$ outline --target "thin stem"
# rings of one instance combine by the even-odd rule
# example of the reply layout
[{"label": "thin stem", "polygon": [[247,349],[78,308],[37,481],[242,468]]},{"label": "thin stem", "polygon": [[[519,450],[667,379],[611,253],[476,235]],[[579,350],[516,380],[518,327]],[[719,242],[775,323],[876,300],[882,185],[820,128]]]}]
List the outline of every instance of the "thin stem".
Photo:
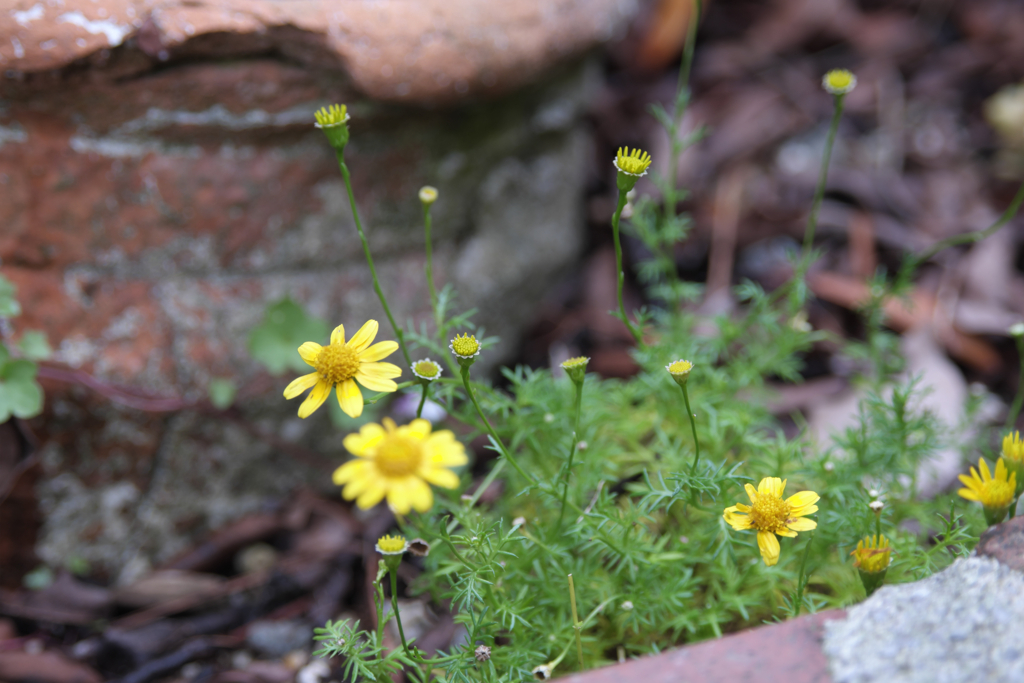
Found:
[{"label": "thin stem", "polygon": [[469,379],[469,367],[462,367],[461,372],[465,389],[475,408],[478,414],[484,423],[489,434],[500,449],[501,453],[512,465],[519,473],[525,479],[532,484],[538,483],[530,475],[526,473],[504,445],[500,438],[494,430],[479,404],[472,389]]},{"label": "thin stem", "polygon": [[583,655],[580,631],[581,629],[581,624],[578,619],[575,590],[572,574],[568,574],[572,615],[578,654],[578,659],[580,670],[584,669]]},{"label": "thin stem", "polygon": [[574,423],[572,437],[572,444],[567,466],[563,491],[560,512],[556,529],[560,529],[564,515],[566,506],[569,483],[574,456],[579,442],[579,425],[581,410],[583,387],[583,382],[574,383],[575,389],[575,410]]},{"label": "thin stem", "polygon": [[876,535],[880,544],[882,535],[881,521],[881,512],[876,513],[876,520],[875,527]]},{"label": "thin stem", "polygon": [[700,459],[699,441],[696,429],[695,418],[690,406],[687,389],[685,384],[680,385],[684,399],[684,403],[691,427],[695,446],[695,456],[690,470],[691,475],[695,473]]},{"label": "thin stem", "polygon": [[967,244],[972,244],[982,240],[992,235],[1013,219],[1024,201],[1024,181],[1022,183],[1010,204],[1001,216],[990,226],[986,229],[953,236],[938,242],[921,254],[913,257],[908,261],[911,269],[930,259],[940,252],[949,247]]},{"label": "thin stem", "polygon": [[[834,95],[834,111],[828,134],[817,184],[805,232],[802,256],[794,280],[798,282],[803,281],[810,266],[812,249],[817,226],[819,212],[825,190],[832,151],[844,105],[844,95]],[[793,290],[794,293],[803,291],[803,287],[798,287]]]},{"label": "thin stem", "polygon": [[617,298],[621,319],[638,344],[642,342],[642,333],[630,321],[626,313],[623,301],[624,276],[622,251],[619,233],[619,224],[622,211],[627,202],[627,193],[620,189],[617,207],[612,218],[612,223],[616,260],[617,282]]},{"label": "thin stem", "polygon": [[799,616],[802,606],[802,601],[805,584],[805,571],[811,545],[814,535],[812,531],[808,539],[800,566],[796,591],[794,594],[793,602],[794,604],[792,617]]},{"label": "thin stem", "polygon": [[666,187],[668,191],[665,202],[664,213],[667,222],[675,218],[676,200],[676,177],[679,155],[682,151],[683,143],[678,137],[678,130],[680,121],[690,101],[689,86],[689,79],[693,58],[697,29],[702,9],[700,0],[694,0],[694,10],[691,14],[687,28],[687,36],[682,55],[672,119],[672,126],[670,131],[672,154],[669,165]]},{"label": "thin stem", "polygon": [[375,291],[394,332],[408,367],[412,362],[405,345],[403,332],[395,322],[379,283],[378,277],[368,243],[359,216],[350,178],[350,174],[340,151],[337,155],[339,165],[345,184],[354,219],[364,252],[371,274]]},{"label": "thin stem", "polygon": [[425,273],[428,285],[433,315],[436,329],[440,332],[442,324],[439,314],[438,307],[438,300],[433,277],[432,256],[432,248],[431,229],[432,225],[431,214],[431,203],[423,204],[425,239],[425,250],[426,254]]},{"label": "thin stem", "polygon": [[423,408],[426,401],[428,397],[430,384],[429,382],[424,382],[422,385],[422,393],[421,397],[416,413],[416,417],[419,418],[421,417]]},{"label": "thin stem", "polygon": [[394,613],[404,651],[409,654],[410,650],[405,637],[398,606],[397,595],[397,575],[395,571],[389,569],[391,588],[392,608]]},{"label": "thin stem", "polygon": [[1007,418],[1004,431],[1010,431],[1014,429],[1022,407],[1024,404],[1024,336],[1016,335],[1016,343],[1018,351],[1020,364],[1018,389]]}]

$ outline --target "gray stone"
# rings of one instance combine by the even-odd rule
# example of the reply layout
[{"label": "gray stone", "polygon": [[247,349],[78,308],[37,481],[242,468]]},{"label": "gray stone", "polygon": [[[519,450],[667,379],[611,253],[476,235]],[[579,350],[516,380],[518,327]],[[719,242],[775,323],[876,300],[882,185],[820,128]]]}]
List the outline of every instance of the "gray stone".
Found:
[{"label": "gray stone", "polygon": [[1024,576],[994,560],[973,557],[959,560],[946,570],[924,580],[913,583],[884,587],[863,603],[848,610],[848,619],[826,622],[823,648],[830,659],[830,669],[835,683],[1018,683],[1024,680],[1024,632],[1020,629],[1024,615]]}]

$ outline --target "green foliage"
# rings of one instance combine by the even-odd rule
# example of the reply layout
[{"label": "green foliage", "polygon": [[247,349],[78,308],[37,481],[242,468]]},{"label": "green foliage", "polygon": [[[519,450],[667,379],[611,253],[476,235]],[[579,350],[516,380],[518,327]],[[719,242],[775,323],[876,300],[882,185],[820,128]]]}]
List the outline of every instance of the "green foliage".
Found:
[{"label": "green foliage", "polygon": [[328,326],[325,322],[308,314],[301,306],[287,297],[268,306],[261,324],[251,331],[248,342],[249,351],[253,358],[260,362],[273,374],[280,374],[288,370],[299,372],[305,371],[309,366],[296,354],[296,349],[306,341],[326,339],[329,331]]},{"label": "green foliage", "polygon": [[212,378],[208,385],[208,394],[212,405],[219,410],[223,410],[231,406],[234,400],[237,390],[235,383],[231,379],[223,378]]},{"label": "green foliage", "polygon": [[[34,361],[48,358],[51,350],[44,334],[34,331],[26,331],[22,336],[20,343],[14,347],[17,355],[12,354],[4,339],[0,337],[0,424],[13,417],[25,419],[34,417],[42,411],[44,397],[42,388],[36,380],[38,367]],[[8,325],[6,318],[20,316],[21,308],[16,296],[16,286],[0,274],[0,326]]]}]

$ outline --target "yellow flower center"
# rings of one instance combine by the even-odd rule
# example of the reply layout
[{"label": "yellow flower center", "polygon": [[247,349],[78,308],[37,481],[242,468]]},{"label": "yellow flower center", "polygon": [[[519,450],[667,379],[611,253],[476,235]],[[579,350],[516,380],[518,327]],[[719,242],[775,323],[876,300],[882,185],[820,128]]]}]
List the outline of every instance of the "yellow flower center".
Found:
[{"label": "yellow flower center", "polygon": [[406,539],[400,535],[398,536],[385,535],[377,540],[377,548],[383,553],[393,554],[403,552],[406,547]]},{"label": "yellow flower center", "polygon": [[324,107],[314,113],[315,119],[320,126],[325,127],[339,125],[345,123],[349,118],[346,105],[333,104],[329,107]]},{"label": "yellow flower center", "polygon": [[685,360],[677,360],[669,365],[667,369],[673,375],[690,373],[694,365],[690,362]]},{"label": "yellow flower center", "polygon": [[398,478],[414,474],[419,468],[422,458],[422,452],[421,443],[395,434],[387,434],[379,445],[374,460],[377,469],[386,476]]},{"label": "yellow flower center", "polygon": [[331,344],[322,349],[316,359],[314,367],[320,378],[333,384],[338,384],[354,377],[358,372],[360,363],[356,351],[343,344]]},{"label": "yellow flower center", "polygon": [[588,357],[584,357],[579,357],[571,358],[561,363],[561,367],[564,369],[571,369],[587,365],[590,359]]},{"label": "yellow flower center", "polygon": [[791,511],[790,505],[781,498],[767,494],[763,495],[759,494],[756,502],[753,503],[750,515],[752,526],[761,531],[769,531],[774,532],[785,527]]},{"label": "yellow flower center", "polygon": [[1005,436],[1002,445],[1002,454],[1005,459],[1024,463],[1024,443],[1021,439],[1019,432],[1014,432]]},{"label": "yellow flower center", "polygon": [[427,360],[423,360],[414,364],[414,370],[416,374],[424,378],[431,379],[440,374],[440,367],[434,362]]},{"label": "yellow flower center", "polygon": [[652,160],[649,154],[638,149],[631,150],[627,147],[618,149],[616,163],[620,171],[634,175],[639,175],[645,172],[650,165]]},{"label": "yellow flower center", "polygon": [[997,479],[993,479],[983,483],[979,495],[981,501],[984,507],[996,509],[1001,509],[1007,507],[1012,500],[1015,492],[1015,485],[1005,480]]},{"label": "yellow flower center", "polygon": [[477,353],[480,347],[478,342],[475,336],[465,334],[458,335],[451,341],[452,348],[457,355],[464,356],[471,356]]},{"label": "yellow flower center", "polygon": [[847,69],[829,71],[825,76],[823,80],[823,86],[830,94],[844,94],[852,91],[856,84],[856,77]]}]

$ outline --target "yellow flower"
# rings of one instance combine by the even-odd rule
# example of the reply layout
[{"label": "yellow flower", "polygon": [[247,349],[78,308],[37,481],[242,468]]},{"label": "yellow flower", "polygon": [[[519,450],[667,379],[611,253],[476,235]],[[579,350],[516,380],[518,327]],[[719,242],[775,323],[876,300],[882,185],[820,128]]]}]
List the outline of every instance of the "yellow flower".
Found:
[{"label": "yellow flower", "polygon": [[675,382],[681,386],[686,384],[688,377],[694,366],[690,361],[680,359],[669,364],[666,368]]},{"label": "yellow flower", "polygon": [[481,348],[474,335],[462,334],[452,339],[450,343],[450,348],[455,355],[461,359],[468,359],[479,355]]},{"label": "yellow flower", "polygon": [[403,536],[399,535],[394,536],[386,535],[378,539],[374,548],[383,555],[401,555],[408,549],[409,544]]},{"label": "yellow flower", "polygon": [[442,373],[442,369],[439,364],[428,358],[422,360],[416,361],[411,365],[411,370],[415,376],[423,380],[432,381],[440,378]]},{"label": "yellow flower", "polygon": [[407,425],[399,427],[389,418],[384,418],[383,425],[373,424],[364,425],[358,433],[349,434],[343,441],[345,448],[356,457],[338,468],[333,475],[334,484],[344,487],[342,494],[346,500],[355,500],[359,508],[370,509],[385,498],[392,509],[398,514],[407,514],[412,508],[424,513],[433,506],[433,495],[428,483],[453,490],[459,483],[459,477],[448,468],[461,466],[468,462],[463,445],[454,439],[453,432],[446,430],[431,433],[431,423],[424,419],[416,419]]},{"label": "yellow flower", "polygon": [[968,500],[981,502],[987,520],[989,524],[999,523],[1005,515],[1010,504],[1014,499],[1016,487],[1016,474],[1008,472],[1005,461],[1001,457],[996,466],[994,478],[983,458],[979,460],[980,477],[974,467],[970,468],[971,476],[960,474],[959,478],[966,488],[962,488],[958,492],[960,496]]},{"label": "yellow flower", "polygon": [[333,104],[328,107],[323,107],[314,113],[316,121],[316,127],[323,128],[341,125],[345,124],[351,118],[348,114],[346,105]]},{"label": "yellow flower", "polygon": [[1024,490],[1024,441],[1022,441],[1019,432],[1014,432],[1005,436],[1002,445],[1002,455],[1007,468],[1016,478],[1015,496],[1019,496]]},{"label": "yellow flower", "polygon": [[857,82],[856,76],[848,70],[842,69],[828,71],[823,78],[822,85],[825,90],[831,94],[836,95],[844,95],[853,90]]},{"label": "yellow flower", "polygon": [[1020,462],[1024,462],[1024,443],[1021,439],[1019,432],[1016,431],[1004,437],[1002,444],[1002,455],[1007,461],[1011,460]]},{"label": "yellow flower", "polygon": [[795,537],[799,531],[809,531],[816,528],[816,522],[804,517],[819,510],[815,504],[819,499],[818,493],[810,491],[800,492],[785,500],[781,499],[787,482],[776,477],[767,477],[762,479],[756,490],[751,484],[746,484],[745,489],[752,505],[737,504],[724,510],[724,519],[736,530],[756,529],[758,545],[766,565],[773,566],[778,562],[780,551],[778,536]]},{"label": "yellow flower", "polygon": [[854,565],[863,572],[874,574],[885,571],[891,562],[892,549],[889,541],[884,535],[878,536],[873,535],[858,541],[857,548],[850,554],[855,556]]},{"label": "yellow flower", "polygon": [[618,149],[616,160],[613,163],[620,172],[639,177],[645,175],[648,168],[651,164],[652,160],[649,154],[638,149],[630,151],[628,147]]},{"label": "yellow flower", "polygon": [[559,365],[566,373],[574,383],[579,384],[584,381],[586,369],[590,358],[581,356],[567,359]]},{"label": "yellow flower", "polygon": [[330,344],[324,347],[314,342],[306,342],[297,350],[305,362],[315,368],[315,372],[300,377],[291,382],[284,391],[284,398],[292,399],[302,394],[306,389],[313,388],[298,410],[299,418],[306,418],[324,403],[333,388],[337,385],[337,396],[342,410],[351,417],[359,417],[363,409],[363,398],[357,382],[369,390],[379,392],[395,392],[398,386],[392,379],[401,375],[401,368],[389,363],[376,362],[398,350],[398,344],[393,341],[384,341],[370,345],[378,332],[378,321],[368,320],[346,344],[344,326],[338,325],[331,334]]}]

